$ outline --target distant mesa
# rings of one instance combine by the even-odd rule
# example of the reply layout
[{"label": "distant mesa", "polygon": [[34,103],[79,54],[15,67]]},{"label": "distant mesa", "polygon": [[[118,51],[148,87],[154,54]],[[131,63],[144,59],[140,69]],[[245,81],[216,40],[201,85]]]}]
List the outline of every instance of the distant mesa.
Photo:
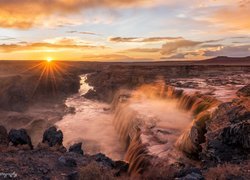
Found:
[{"label": "distant mesa", "polygon": [[223,56],[219,56],[217,57],[201,61],[198,61],[204,63],[209,63],[210,65],[210,63],[214,64],[212,63],[219,64],[250,64],[250,56],[244,57],[233,57]]}]

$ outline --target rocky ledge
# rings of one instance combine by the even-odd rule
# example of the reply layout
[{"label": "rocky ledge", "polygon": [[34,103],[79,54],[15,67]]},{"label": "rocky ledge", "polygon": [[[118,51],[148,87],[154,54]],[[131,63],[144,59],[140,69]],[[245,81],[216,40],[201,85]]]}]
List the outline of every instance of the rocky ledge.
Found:
[{"label": "rocky ledge", "polygon": [[37,147],[33,147],[31,139],[25,129],[12,129],[8,134],[6,129],[2,126],[0,126],[0,179],[4,178],[11,179],[42,179],[46,180],[53,179],[72,179],[70,180],[79,179],[103,179],[123,178],[127,177],[128,163],[121,161],[114,161],[103,154],[100,153],[93,155],[84,154],[82,147],[82,143],[77,143],[73,145],[67,150],[63,145],[63,133],[55,127],[51,127],[44,132],[43,138],[41,143],[39,143]]}]

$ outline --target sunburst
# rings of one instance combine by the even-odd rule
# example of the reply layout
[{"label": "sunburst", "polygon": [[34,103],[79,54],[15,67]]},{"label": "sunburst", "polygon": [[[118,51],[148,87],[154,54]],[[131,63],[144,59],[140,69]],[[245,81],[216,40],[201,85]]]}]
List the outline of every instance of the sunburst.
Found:
[{"label": "sunburst", "polygon": [[33,95],[35,95],[35,94],[38,90],[47,93],[52,93],[54,96],[57,92],[58,94],[59,87],[62,81],[64,80],[65,76],[70,76],[68,71],[67,70],[69,65],[70,64],[61,62],[53,61],[53,59],[49,57],[45,60],[29,68],[22,72],[23,74],[30,73],[35,75],[36,76],[38,75],[36,82],[36,84],[33,90]]}]

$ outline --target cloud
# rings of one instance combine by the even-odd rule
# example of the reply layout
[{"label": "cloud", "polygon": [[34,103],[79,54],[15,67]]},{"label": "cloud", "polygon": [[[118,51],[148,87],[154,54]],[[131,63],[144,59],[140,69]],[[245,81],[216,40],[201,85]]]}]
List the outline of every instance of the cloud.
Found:
[{"label": "cloud", "polygon": [[5,36],[0,36],[0,40],[3,41],[17,40],[16,39],[16,38]]},{"label": "cloud", "polygon": [[223,56],[240,57],[249,56],[250,54],[250,45],[244,45],[240,46],[226,46],[219,48],[215,50],[205,50],[203,55],[206,56],[212,57],[219,56]]},{"label": "cloud", "polygon": [[86,49],[92,49],[96,48],[103,49],[107,47],[101,46],[97,46],[85,44],[77,44],[73,39],[69,39],[65,38],[60,40],[55,43],[44,42],[26,43],[28,42],[13,44],[0,44],[0,51],[7,53],[12,52],[24,51],[41,50],[49,50],[66,49],[81,49],[79,50]]},{"label": "cloud", "polygon": [[160,52],[161,49],[159,48],[131,48],[133,49],[128,49],[123,52],[133,52],[148,53],[155,53]]},{"label": "cloud", "polygon": [[102,35],[94,32],[80,31],[81,32],[77,31],[67,31],[67,33],[74,34],[79,34],[92,35],[99,36]]},{"label": "cloud", "polygon": [[249,32],[250,28],[250,20],[249,22],[250,16],[250,1],[248,0],[243,0],[239,1],[223,7],[214,11],[212,17],[212,22],[215,23],[219,24],[225,28],[232,31],[245,31]]},{"label": "cloud", "polygon": [[173,42],[169,42],[162,45],[162,47],[161,54],[165,55],[169,55],[177,53],[178,50],[183,49],[191,48],[196,47],[196,46],[201,44],[205,42],[186,40],[182,39],[184,40],[180,40]]},{"label": "cloud", "polygon": [[89,61],[99,61],[116,62],[130,62],[128,61],[136,62],[151,61],[154,59],[146,58],[136,58],[125,55],[117,54],[104,54],[102,55],[88,55],[90,56],[84,55],[82,58],[82,60]]},{"label": "cloud", "polygon": [[[99,1],[93,0],[94,1],[86,0],[0,0],[0,27],[7,28],[12,28],[25,29],[30,28],[37,25],[45,23],[46,24],[49,16],[55,15],[56,17],[52,19],[57,19],[58,16],[63,17],[66,15],[78,13],[83,9],[98,8],[123,8],[140,6],[141,7],[152,6],[156,4],[164,2],[163,0],[156,0],[156,2],[152,2],[151,0],[115,0],[117,1],[111,0],[97,0]],[[62,25],[62,23],[59,24]]]},{"label": "cloud", "polygon": [[110,37],[108,40],[111,42],[138,42],[136,43],[141,42],[147,43],[154,42],[170,41],[182,39],[184,38],[180,37],[150,37],[146,38],[134,37]]}]

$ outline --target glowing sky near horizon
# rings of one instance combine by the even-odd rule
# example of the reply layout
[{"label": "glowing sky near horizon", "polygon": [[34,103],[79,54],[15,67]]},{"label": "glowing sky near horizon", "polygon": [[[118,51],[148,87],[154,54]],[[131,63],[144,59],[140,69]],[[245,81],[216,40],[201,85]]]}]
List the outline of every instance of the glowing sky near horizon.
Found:
[{"label": "glowing sky near horizon", "polygon": [[250,0],[143,0],[97,0],[93,1],[85,0],[0,0],[0,59],[5,60],[32,60],[52,58],[55,60],[75,60],[98,61],[137,61],[170,60],[174,59],[178,60],[203,59],[218,56],[224,56],[241,57],[250,55]]}]

